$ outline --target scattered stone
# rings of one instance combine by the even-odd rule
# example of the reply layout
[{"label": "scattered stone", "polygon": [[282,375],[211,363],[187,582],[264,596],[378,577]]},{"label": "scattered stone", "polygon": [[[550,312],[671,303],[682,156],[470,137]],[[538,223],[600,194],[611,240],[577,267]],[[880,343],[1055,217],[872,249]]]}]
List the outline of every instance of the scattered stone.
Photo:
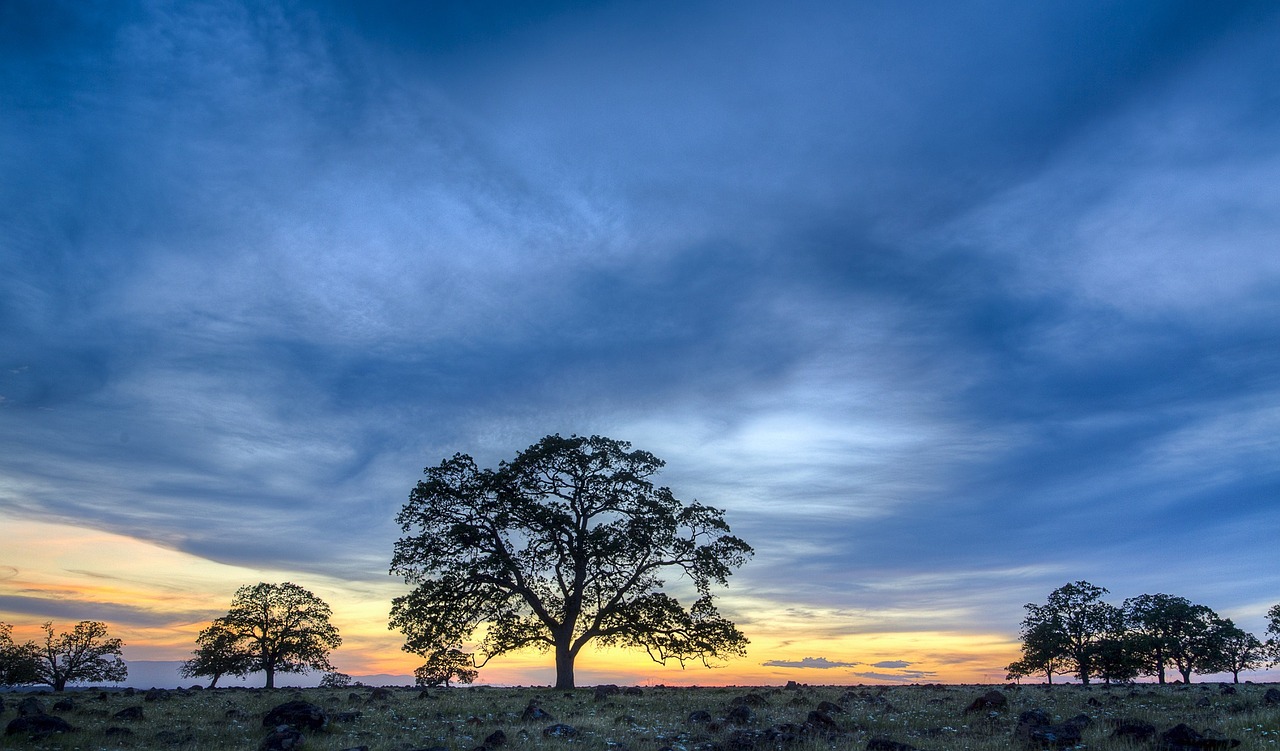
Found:
[{"label": "scattered stone", "polygon": [[1273,706],[1280,705],[1280,689],[1273,687],[1266,691],[1263,697],[1263,704],[1267,706]]},{"label": "scattered stone", "polygon": [[756,707],[767,706],[769,702],[765,697],[757,693],[749,693],[734,698],[730,701],[731,706],[743,706]]},{"label": "scattered stone", "polygon": [[1059,748],[1078,745],[1082,740],[1082,729],[1093,721],[1087,715],[1079,715],[1061,724],[1053,724],[1049,715],[1039,708],[1021,712],[1014,734],[1028,745],[1039,747]]},{"label": "scattered stone", "polygon": [[195,737],[193,732],[184,728],[183,730],[163,730],[156,733],[153,737],[157,742],[165,745],[180,746],[194,741]]},{"label": "scattered stone", "polygon": [[347,699],[349,703],[362,703],[366,700],[364,698],[361,694],[354,692],[348,694]]},{"label": "scattered stone", "polygon": [[44,707],[40,700],[33,696],[28,696],[19,702],[17,706],[17,712],[19,717],[41,715],[45,714]]},{"label": "scattered stone", "polygon": [[131,737],[135,734],[131,729],[119,726],[109,726],[104,732],[105,736],[109,738],[126,738]]},{"label": "scattered stone", "polygon": [[369,697],[369,701],[387,701],[393,699],[393,693],[390,689],[383,687],[373,688]]},{"label": "scattered stone", "polygon": [[844,708],[838,704],[828,701],[823,701],[816,707],[817,711],[832,714],[842,714],[846,712]]},{"label": "scattered stone", "polygon": [[630,686],[623,689],[623,694],[629,696],[639,696],[643,695],[643,691],[640,687],[636,686]]},{"label": "scattered stone", "polygon": [[973,700],[973,702],[964,710],[965,714],[978,711],[997,711],[1005,709],[1008,704],[1007,697],[999,691],[994,689]]},{"label": "scattered stone", "polygon": [[916,747],[908,744],[881,737],[877,737],[869,740],[866,747],[867,751],[917,751]]},{"label": "scattered stone", "polygon": [[594,701],[602,701],[611,696],[621,694],[621,690],[617,685],[609,684],[597,685],[594,690]]},{"label": "scattered stone", "polygon": [[555,718],[549,713],[542,709],[539,703],[536,699],[531,699],[521,715],[521,720],[527,722],[540,721],[538,722],[554,721]]},{"label": "scattered stone", "polygon": [[498,730],[488,736],[483,741],[483,746],[488,749],[492,749],[505,746],[508,740],[506,735],[502,730]]},{"label": "scattered stone", "polygon": [[1096,708],[1101,707],[1102,703],[1095,697],[1090,697],[1086,703],[1088,706]]},{"label": "scattered stone", "polygon": [[357,711],[345,711],[334,714],[334,722],[345,723],[349,723],[354,722],[361,718],[363,712]]},{"label": "scattered stone", "polygon": [[1225,695],[1237,695],[1237,689],[1233,686],[1229,684],[1220,684],[1220,694]]},{"label": "scattered stone", "polygon": [[801,688],[801,684],[800,684],[793,680],[789,680],[784,687],[785,689],[790,690],[797,690]]},{"label": "scattered stone", "polygon": [[258,745],[259,751],[292,751],[300,747],[304,741],[304,736],[301,731],[288,725],[280,725]]},{"label": "scattered stone", "polygon": [[123,709],[114,713],[113,718],[119,720],[143,720],[144,716],[143,707],[139,706],[131,706]]},{"label": "scattered stone", "polygon": [[710,712],[705,710],[698,710],[690,713],[686,721],[690,724],[703,724],[711,722],[713,718]]},{"label": "scattered stone", "polygon": [[262,727],[276,727],[280,725],[287,725],[297,729],[309,729],[314,730],[322,728],[327,724],[327,717],[322,707],[300,700],[294,700],[279,705],[270,710],[265,716],[262,722]]},{"label": "scattered stone", "polygon": [[226,718],[236,721],[247,721],[251,719],[251,716],[246,712],[238,708],[230,708],[224,713]]},{"label": "scattered stone", "polygon": [[578,729],[570,725],[558,723],[545,728],[542,732],[543,737],[550,738],[573,738],[577,737],[579,733]]},{"label": "scattered stone", "polygon": [[1129,740],[1136,744],[1146,743],[1155,737],[1157,730],[1155,726],[1150,723],[1136,719],[1119,719],[1115,721],[1112,737]]},{"label": "scattered stone", "polygon": [[1173,728],[1160,734],[1158,748],[1162,751],[1197,751],[1235,748],[1241,744],[1241,740],[1210,737],[1203,735],[1187,725],[1181,723]]},{"label": "scattered stone", "polygon": [[26,735],[33,739],[42,739],[54,733],[70,732],[74,729],[64,720],[56,716],[39,713],[19,716],[9,722],[5,730],[5,735]]},{"label": "scattered stone", "polygon": [[75,708],[75,704],[73,700],[69,698],[64,698],[54,704],[53,709],[55,712],[64,711],[73,711]]},{"label": "scattered stone", "polygon": [[750,724],[754,718],[754,714],[749,706],[745,704],[738,704],[733,706],[726,714],[725,720],[731,724],[740,725]]},{"label": "scattered stone", "polygon": [[828,732],[838,732],[840,729],[838,724],[827,712],[815,711],[810,711],[803,726],[811,731]]},{"label": "scattered stone", "polygon": [[152,688],[147,691],[144,695],[144,701],[149,702],[162,701],[166,701],[170,698],[166,692],[160,689]]}]

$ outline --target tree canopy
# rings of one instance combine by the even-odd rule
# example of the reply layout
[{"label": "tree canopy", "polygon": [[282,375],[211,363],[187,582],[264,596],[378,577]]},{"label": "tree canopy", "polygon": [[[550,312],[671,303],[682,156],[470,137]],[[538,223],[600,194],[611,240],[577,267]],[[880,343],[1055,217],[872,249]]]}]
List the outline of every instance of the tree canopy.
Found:
[{"label": "tree canopy", "polygon": [[69,632],[63,632],[55,637],[52,622],[43,623],[45,638],[42,644],[35,644],[35,664],[36,682],[48,684],[57,692],[63,691],[68,682],[122,682],[127,676],[127,667],[121,658],[123,645],[120,639],[108,637],[107,625],[97,621],[81,621]]},{"label": "tree canopy", "polygon": [[[555,651],[556,687],[574,686],[573,662],[588,642],[642,648],[657,662],[709,661],[744,654],[747,639],[717,611],[711,590],[747,560],[753,549],[731,533],[721,510],[695,502],[686,504],[651,481],[665,463],[651,454],[610,438],[550,435],[495,469],[483,469],[464,453],[427,468],[396,520],[406,535],[397,542],[390,570],[415,588],[392,603],[391,626],[405,632],[405,650],[425,656],[458,649],[478,635],[476,666],[502,654],[528,647]],[[685,578],[697,596],[687,608],[663,589],[667,572]]]},{"label": "tree canopy", "polygon": [[299,673],[311,670],[332,671],[327,655],[342,642],[337,629],[330,623],[331,609],[324,601],[299,585],[287,582],[280,584],[262,583],[240,587],[235,594],[228,614],[217,619],[200,634],[194,658],[186,663],[187,676],[212,676],[215,683],[219,675],[262,671],[266,675],[266,688],[274,687],[275,673]]},{"label": "tree canopy", "polygon": [[0,621],[0,687],[29,684],[38,682],[36,662],[37,658],[36,646],[33,642],[15,643],[12,639],[12,625]]}]

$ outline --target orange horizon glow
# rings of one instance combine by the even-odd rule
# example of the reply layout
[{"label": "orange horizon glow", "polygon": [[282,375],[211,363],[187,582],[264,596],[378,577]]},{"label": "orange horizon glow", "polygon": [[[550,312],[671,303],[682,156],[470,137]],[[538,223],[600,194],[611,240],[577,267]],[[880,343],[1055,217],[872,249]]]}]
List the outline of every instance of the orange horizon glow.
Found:
[{"label": "orange horizon glow", "polygon": [[[0,515],[0,598],[22,598],[31,610],[66,611],[68,603],[83,602],[86,615],[58,617],[6,610],[0,599],[0,620],[13,626],[15,640],[42,638],[41,622],[52,620],[58,632],[81,620],[103,620],[113,636],[123,639],[126,661],[179,661],[189,658],[199,631],[228,608],[236,588],[260,581],[294,581],[329,603],[344,644],[330,655],[337,670],[354,676],[383,674],[408,676],[423,660],[401,650],[401,635],[386,628],[391,599],[407,590],[403,583],[389,576],[385,583],[353,582],[274,569],[256,569],[216,562],[136,538],[76,526]],[[610,683],[683,686],[770,685],[794,681],[812,684],[988,683],[1004,681],[1004,666],[1017,658],[1019,642],[1009,635],[957,631],[885,632],[833,635],[802,629],[782,606],[723,595],[724,612],[751,612],[751,619],[741,627],[751,641],[747,656],[708,670],[697,662],[684,667],[654,663],[642,650],[584,649],[575,666],[579,684]],[[543,685],[554,681],[552,655],[530,650],[494,659],[480,671],[479,684]],[[818,654],[853,665],[832,668],[780,667],[762,664],[770,661],[797,662]],[[906,676],[876,677],[874,664],[885,660],[911,663]],[[134,614],[133,621],[118,620],[94,614],[117,609]]]}]

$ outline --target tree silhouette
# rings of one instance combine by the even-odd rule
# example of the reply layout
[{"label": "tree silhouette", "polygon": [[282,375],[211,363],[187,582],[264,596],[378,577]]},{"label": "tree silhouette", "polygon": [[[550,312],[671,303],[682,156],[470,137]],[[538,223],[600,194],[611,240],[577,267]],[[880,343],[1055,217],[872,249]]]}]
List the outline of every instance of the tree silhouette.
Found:
[{"label": "tree silhouette", "polygon": [[1234,683],[1239,683],[1239,672],[1263,668],[1267,661],[1266,647],[1256,636],[1241,629],[1229,618],[1215,618],[1208,629],[1206,657],[1203,666],[1204,672],[1232,672]]},{"label": "tree silhouette", "polygon": [[227,615],[217,619],[201,636],[209,635],[209,643],[221,645],[230,651],[222,655],[234,664],[234,651],[247,652],[251,658],[252,670],[266,673],[266,688],[273,688],[275,673],[299,673],[311,670],[333,671],[328,659],[329,650],[337,648],[342,641],[336,628],[330,623],[331,609],[324,601],[299,585],[287,582],[280,584],[261,583],[237,589]]},{"label": "tree silhouette", "polygon": [[36,682],[48,684],[57,692],[64,691],[68,682],[118,682],[127,678],[127,667],[121,659],[122,643],[120,639],[107,637],[107,624],[95,621],[81,621],[69,632],[65,632],[55,637],[52,622],[43,623],[45,638],[43,644],[36,644]]},{"label": "tree silhouette", "polygon": [[206,676],[210,678],[209,688],[215,688],[219,679],[223,675],[245,676],[254,670],[256,661],[240,631],[234,630],[222,621],[216,621],[201,632],[197,638],[197,647],[192,657],[179,668],[179,674],[184,677]]},{"label": "tree silhouette", "polygon": [[1118,609],[1100,600],[1109,591],[1085,581],[1079,581],[1061,586],[1052,592],[1044,605],[1027,604],[1023,627],[1023,636],[1033,635],[1039,645],[1035,653],[1041,663],[1036,669],[1041,669],[1047,659],[1056,659],[1062,670],[1073,672],[1086,686],[1096,672],[1094,664],[1098,658],[1100,646],[1115,630],[1115,625],[1119,620]]},{"label": "tree silhouette", "polygon": [[[427,469],[397,519],[406,535],[396,543],[391,569],[416,588],[393,602],[390,625],[405,632],[405,650],[426,656],[464,644],[482,627],[478,665],[497,655],[527,647],[554,650],[557,688],[574,686],[574,660],[588,642],[643,648],[656,662],[718,659],[743,654],[747,640],[715,607],[710,586],[727,584],[727,577],[751,555],[751,547],[731,534],[720,510],[694,502],[686,505],[651,480],[665,463],[651,454],[610,438],[549,435],[494,470],[480,468],[463,453]],[[686,577],[699,595],[688,609],[662,590],[664,571]]]},{"label": "tree silhouette", "polygon": [[473,683],[478,675],[471,656],[458,649],[447,649],[434,652],[428,656],[426,663],[414,670],[416,686],[448,686],[451,681],[455,679],[460,683],[467,684]]},{"label": "tree silhouette", "polygon": [[36,645],[31,642],[19,644],[12,641],[12,626],[0,621],[0,687],[29,684],[38,682]]}]

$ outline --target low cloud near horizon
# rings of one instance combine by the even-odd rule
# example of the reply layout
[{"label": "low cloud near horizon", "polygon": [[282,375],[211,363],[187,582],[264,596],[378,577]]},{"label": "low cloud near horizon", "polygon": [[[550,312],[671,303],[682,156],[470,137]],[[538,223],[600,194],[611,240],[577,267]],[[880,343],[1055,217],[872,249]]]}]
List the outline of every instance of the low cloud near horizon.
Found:
[{"label": "low cloud near horizon", "polygon": [[832,661],[822,657],[814,658],[810,656],[797,661],[773,660],[762,663],[763,666],[772,667],[818,669],[826,669],[857,666],[862,663],[854,662]]}]

